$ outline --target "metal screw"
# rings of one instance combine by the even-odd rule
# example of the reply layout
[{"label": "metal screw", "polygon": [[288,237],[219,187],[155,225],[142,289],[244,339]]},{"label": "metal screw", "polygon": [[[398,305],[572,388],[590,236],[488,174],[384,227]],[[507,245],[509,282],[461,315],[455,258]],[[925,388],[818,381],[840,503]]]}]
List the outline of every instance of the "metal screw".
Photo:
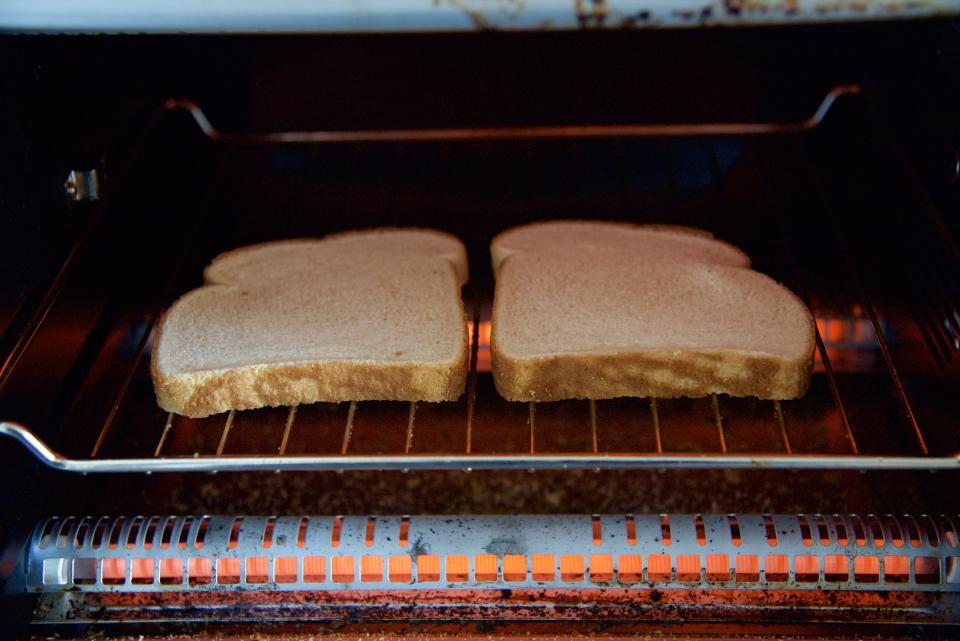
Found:
[{"label": "metal screw", "polygon": [[99,200],[100,195],[99,180],[98,174],[96,169],[86,170],[79,170],[73,169],[68,174],[64,186],[65,191],[68,197],[74,202],[85,201],[94,201]]}]

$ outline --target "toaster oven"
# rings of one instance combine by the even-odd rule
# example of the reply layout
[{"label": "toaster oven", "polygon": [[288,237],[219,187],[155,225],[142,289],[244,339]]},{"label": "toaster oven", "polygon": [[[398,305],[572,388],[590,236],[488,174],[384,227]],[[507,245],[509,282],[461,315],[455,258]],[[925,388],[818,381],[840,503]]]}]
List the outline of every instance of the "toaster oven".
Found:
[{"label": "toaster oven", "polygon": [[[689,638],[952,638],[960,621],[960,419],[959,78],[960,38],[950,3],[817,3],[621,6],[452,2],[406,14],[375,5],[262,12],[243,2],[229,17],[191,5],[160,14],[62,12],[37,21],[47,3],[0,8],[6,31],[81,32],[87,35],[3,35],[0,323],[0,433],[2,623],[6,635],[38,638],[183,634],[198,638],[633,636]],[[496,395],[490,373],[491,237],[510,226],[545,218],[592,218],[695,225],[743,248],[758,268],[797,292],[816,317],[817,345],[811,390],[799,400],[777,402],[725,397],[512,403]],[[148,371],[153,332],[163,309],[201,281],[203,266],[223,250],[259,241],[389,225],[426,226],[452,232],[469,248],[470,280],[463,292],[470,336],[470,372],[465,396],[451,403],[360,402],[251,410],[193,420],[157,408]]]}]

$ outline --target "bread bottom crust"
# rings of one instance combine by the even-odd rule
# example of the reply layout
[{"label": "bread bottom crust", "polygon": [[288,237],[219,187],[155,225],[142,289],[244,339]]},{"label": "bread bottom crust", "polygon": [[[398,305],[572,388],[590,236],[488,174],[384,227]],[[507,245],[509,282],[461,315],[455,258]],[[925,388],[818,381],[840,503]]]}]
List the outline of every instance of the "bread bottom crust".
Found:
[{"label": "bread bottom crust", "polygon": [[518,359],[504,356],[493,344],[492,349],[492,368],[496,389],[505,399],[513,401],[551,401],[569,399],[604,399],[620,397],[701,397],[720,392],[732,396],[779,400],[799,398],[808,390],[813,363],[813,354],[800,359],[790,360],[746,352],[715,352],[675,351],[604,354],[566,354]]},{"label": "bread bottom crust", "polygon": [[341,361],[326,361],[303,363],[282,363],[172,375],[154,374],[154,385],[158,403],[163,410],[194,418],[200,418],[233,409],[239,410],[327,402],[379,400],[412,401],[449,401],[458,399],[464,392],[467,374],[466,357],[457,362],[448,364],[432,364]]}]

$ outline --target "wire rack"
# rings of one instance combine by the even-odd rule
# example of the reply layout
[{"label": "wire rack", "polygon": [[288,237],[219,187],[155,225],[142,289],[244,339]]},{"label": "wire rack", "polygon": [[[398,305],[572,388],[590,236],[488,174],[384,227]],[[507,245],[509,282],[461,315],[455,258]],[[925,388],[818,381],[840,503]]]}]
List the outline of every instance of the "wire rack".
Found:
[{"label": "wire rack", "polygon": [[[899,368],[903,363],[898,346],[914,340],[928,346],[942,377],[958,339],[955,302],[940,290],[908,302],[912,319],[907,323],[876,298],[857,251],[839,232],[830,259],[848,286],[844,305],[823,303],[799,263],[812,260],[799,250],[807,240],[791,237],[797,229],[781,226],[782,255],[792,274],[788,283],[813,310],[817,320],[815,373],[810,391],[802,400],[780,402],[712,396],[700,399],[624,399],[513,404],[496,395],[489,372],[489,292],[475,291],[468,301],[471,365],[465,397],[453,403],[356,402],[234,412],[199,420],[163,413],[154,405],[149,380],[149,348],[161,306],[148,309],[125,340],[132,343],[131,355],[117,375],[116,393],[89,441],[74,443],[69,456],[59,453],[26,426],[12,421],[0,422],[0,432],[15,439],[47,466],[73,472],[210,472],[240,470],[347,470],[644,468],[960,469],[955,437],[949,422],[925,420]],[[737,123],[357,132],[300,132],[248,135],[219,132],[196,105],[185,101],[167,101],[167,112],[186,111],[209,140],[233,146],[402,141],[618,137],[786,136],[807,159],[800,133],[818,128],[838,98],[859,93],[858,87],[837,87],[827,95],[813,116],[793,123]],[[53,305],[61,284],[59,275],[0,374],[2,387]],[[808,159],[799,165],[828,218],[842,205]],[[927,198],[927,214],[935,221],[940,214]]]}]

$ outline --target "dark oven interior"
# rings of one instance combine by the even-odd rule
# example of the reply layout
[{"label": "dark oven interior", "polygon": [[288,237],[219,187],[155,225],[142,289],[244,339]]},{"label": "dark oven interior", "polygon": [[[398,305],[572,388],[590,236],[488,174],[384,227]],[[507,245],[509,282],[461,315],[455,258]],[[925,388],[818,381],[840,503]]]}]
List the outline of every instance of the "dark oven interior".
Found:
[{"label": "dark oven interior", "polygon": [[[254,37],[3,37],[3,151],[0,155],[0,419],[22,426],[61,456],[43,463],[13,438],[2,441],[4,623],[19,633],[250,632],[254,622],[261,633],[671,633],[693,635],[950,635],[958,608],[957,483],[960,322],[957,57],[960,39],[951,20],[902,23],[689,31]],[[725,398],[513,404],[495,395],[486,352],[493,285],[487,248],[492,235],[515,224],[557,216],[669,223],[704,227],[745,249],[759,269],[794,289],[815,312],[820,340],[812,386],[804,399],[782,403]],[[428,226],[452,232],[468,245],[472,279],[464,291],[475,359],[467,395],[449,404],[365,403],[251,411],[194,420],[168,415],[155,406],[149,373],[150,334],[164,307],[200,282],[203,266],[218,252],[247,243],[381,225]],[[444,130],[437,140],[381,139],[291,142],[257,136],[271,131],[385,132]],[[407,562],[424,573],[429,555],[440,557],[446,577],[430,590],[418,589]],[[325,578],[308,590],[302,552],[314,536]],[[173,98],[191,100],[224,135],[211,139]],[[536,581],[538,549],[556,561],[557,579]],[[666,123],[741,123],[737,129],[655,129]],[[601,134],[523,129],[568,125],[607,127]],[[293,591],[285,582],[279,559],[294,558]],[[645,546],[632,582],[628,562],[635,545]],[[767,560],[778,541],[788,568]],[[766,132],[743,127],[743,123],[771,123]]]}]

